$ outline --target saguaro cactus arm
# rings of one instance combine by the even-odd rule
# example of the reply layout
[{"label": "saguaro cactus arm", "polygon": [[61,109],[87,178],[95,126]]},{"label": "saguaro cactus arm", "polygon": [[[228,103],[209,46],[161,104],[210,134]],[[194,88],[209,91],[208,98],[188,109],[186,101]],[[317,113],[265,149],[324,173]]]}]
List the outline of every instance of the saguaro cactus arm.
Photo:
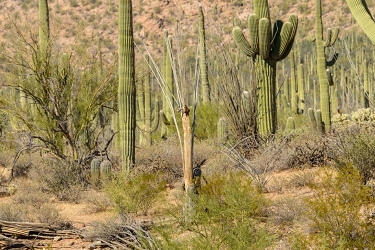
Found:
[{"label": "saguaro cactus arm", "polygon": [[363,0],[346,0],[346,1],[351,12],[354,17],[360,26],[361,27],[372,42],[374,45],[375,43],[375,22],[369,10],[365,1]]}]

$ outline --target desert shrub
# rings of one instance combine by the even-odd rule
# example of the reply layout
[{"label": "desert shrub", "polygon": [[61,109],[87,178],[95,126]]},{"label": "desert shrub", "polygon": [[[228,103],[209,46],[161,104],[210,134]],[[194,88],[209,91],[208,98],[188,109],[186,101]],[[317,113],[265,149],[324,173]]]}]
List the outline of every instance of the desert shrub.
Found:
[{"label": "desert shrub", "polygon": [[157,174],[140,174],[121,172],[121,173],[104,183],[104,190],[105,192],[114,204],[115,208],[119,214],[137,214],[139,213],[146,214],[154,204],[157,199],[163,190],[165,190],[166,182],[159,179]]},{"label": "desert shrub", "polygon": [[337,133],[333,141],[332,146],[332,155],[334,160],[339,168],[347,166],[348,164],[352,164],[359,172],[362,176],[364,185],[371,179],[375,177],[375,136],[373,131],[363,131],[360,133],[353,132],[349,130],[343,132]]},{"label": "desert shrub", "polygon": [[313,184],[316,176],[316,170],[314,169],[301,169],[291,174],[291,175],[287,183],[289,187],[301,187],[308,186]]},{"label": "desert shrub", "polygon": [[272,222],[276,225],[280,226],[285,225],[291,225],[293,224],[295,220],[300,219],[303,214],[305,207],[302,199],[297,199],[294,197],[284,197],[286,198],[281,198],[271,202],[271,203],[267,210],[267,214]]},{"label": "desert shrub", "polygon": [[[259,225],[261,220],[265,215],[266,201],[262,194],[252,185],[251,180],[243,174],[237,173],[233,173],[226,176],[216,174],[208,178],[208,183],[201,188],[195,202],[195,208],[192,223],[185,223],[180,221],[181,228],[168,224],[163,226],[164,230],[173,228],[173,232],[164,232],[162,242],[164,249],[265,249],[271,244],[274,239],[274,235]],[[175,234],[189,235],[181,239],[176,240]]]},{"label": "desert shrub", "polygon": [[41,223],[46,223],[51,225],[55,225],[61,222],[62,218],[58,210],[53,206],[49,204],[44,204],[36,211],[34,211],[37,221]]},{"label": "desert shrub", "polygon": [[[135,222],[134,220],[128,217],[122,217],[118,218],[114,217],[105,221],[94,221],[90,227],[86,228],[85,232],[83,232],[85,239],[89,239],[92,241],[102,241],[107,243],[111,246],[116,246],[116,249],[147,249],[152,250],[157,249],[161,249],[157,241],[151,234],[149,231],[149,227],[140,223]],[[93,249],[96,247],[92,247]]]},{"label": "desert shrub", "polygon": [[4,203],[5,204],[0,204],[0,220],[9,221],[15,221],[20,222],[25,220],[26,217],[27,219],[27,214],[28,212],[26,207],[21,205],[14,204],[10,204]]},{"label": "desert shrub", "polygon": [[309,197],[306,201],[307,211],[306,216],[312,220],[312,227],[316,229],[316,233],[310,235],[312,243],[320,249],[361,249],[372,248],[375,237],[375,231],[368,219],[368,215],[369,203],[374,201],[369,187],[363,185],[361,176],[357,169],[349,165],[336,172],[329,170],[324,171],[320,181],[314,188],[315,193],[313,197]]},{"label": "desert shrub", "polygon": [[40,208],[42,204],[43,204],[49,201],[49,198],[47,194],[43,193],[40,186],[33,182],[24,180],[24,181],[18,185],[17,190],[14,196],[13,197],[13,202],[17,204],[28,205],[29,205],[36,208]]},{"label": "desert shrub", "polygon": [[99,192],[91,192],[90,194],[86,195],[86,200],[88,203],[88,204],[85,210],[88,213],[97,213],[106,211],[111,205],[111,201],[110,200],[105,193]]},{"label": "desert shrub", "polygon": [[284,169],[290,168],[307,167],[313,167],[326,165],[332,160],[329,149],[330,142],[328,136],[322,137],[309,133],[307,134],[301,134],[291,138],[283,149],[283,153],[280,157],[281,164]]},{"label": "desert shrub", "polygon": [[182,179],[183,174],[182,169],[181,152],[176,137],[170,137],[166,141],[156,142],[153,146],[146,148],[141,148],[136,152],[137,156],[135,165],[137,166],[135,170],[140,173],[152,174],[156,173],[158,177],[164,179],[168,184],[172,184],[178,180]]},{"label": "desert shrub", "polygon": [[39,173],[38,177],[48,192],[56,196],[59,200],[64,201],[70,201],[78,203],[80,199],[80,196],[83,190],[82,184],[83,180],[81,170],[81,168],[74,163],[70,164],[66,162],[60,160],[54,159],[44,159],[41,165],[39,165],[37,169],[33,169]]}]

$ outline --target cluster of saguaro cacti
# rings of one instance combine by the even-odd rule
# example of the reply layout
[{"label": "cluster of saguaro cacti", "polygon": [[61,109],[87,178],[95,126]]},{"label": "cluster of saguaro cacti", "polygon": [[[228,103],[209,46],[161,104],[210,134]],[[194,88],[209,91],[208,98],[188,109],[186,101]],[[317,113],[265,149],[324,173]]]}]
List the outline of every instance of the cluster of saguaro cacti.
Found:
[{"label": "cluster of saguaro cacti", "polygon": [[248,24],[250,39],[246,39],[240,27],[234,27],[233,31],[233,35],[239,49],[248,56],[253,58],[255,62],[257,82],[258,82],[257,93],[257,127],[258,133],[262,136],[266,136],[275,133],[277,124],[276,95],[276,62],[284,59],[289,53],[292,47],[294,40],[298,24],[298,20],[297,16],[293,14],[289,17],[288,21],[284,23],[280,20],[275,21],[272,30],[268,4],[268,0],[254,0],[254,8],[255,14],[250,15],[248,19]]},{"label": "cluster of saguaro cacti", "polygon": [[207,65],[206,50],[205,37],[204,16],[201,4],[199,7],[199,34],[200,54],[200,68],[202,87],[202,98],[203,102],[209,102],[211,101],[210,94],[210,88],[208,76],[207,71]]},{"label": "cluster of saguaro cacti", "polygon": [[135,75],[135,69],[134,65],[135,61],[134,54],[133,31],[132,8],[132,0],[120,0],[119,5],[119,50],[118,67],[119,71],[118,102],[120,138],[120,145],[119,145],[121,157],[123,164],[123,168],[129,170],[134,166],[135,156],[135,137],[136,115],[136,100]]},{"label": "cluster of saguaro cacti", "polygon": [[330,29],[327,30],[326,39],[323,39],[322,11],[321,0],[316,0],[316,35],[315,39],[317,52],[317,70],[319,82],[320,90],[320,109],[322,114],[322,118],[326,132],[330,129],[331,121],[331,106],[329,86],[329,80],[327,76],[326,67],[331,66],[336,62],[338,54],[335,54],[331,60],[327,61],[325,52],[326,48],[331,46],[335,43],[338,36],[339,30],[337,27],[333,31]]}]

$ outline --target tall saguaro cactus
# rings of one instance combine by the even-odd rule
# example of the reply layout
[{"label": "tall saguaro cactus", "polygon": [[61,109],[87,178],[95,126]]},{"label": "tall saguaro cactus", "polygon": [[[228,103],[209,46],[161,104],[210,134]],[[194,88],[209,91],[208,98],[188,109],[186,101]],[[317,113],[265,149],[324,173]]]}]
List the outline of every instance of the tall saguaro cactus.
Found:
[{"label": "tall saguaro cactus", "polygon": [[249,41],[245,37],[240,27],[234,27],[233,31],[233,35],[238,47],[248,56],[253,58],[255,62],[256,72],[258,85],[257,88],[257,127],[258,133],[262,136],[266,136],[275,133],[277,124],[276,103],[276,62],[282,60],[287,57],[292,47],[294,40],[298,24],[298,17],[293,13],[284,24],[280,19],[275,22],[272,30],[268,4],[268,0],[254,0],[254,10],[255,14],[250,15],[248,19],[248,25],[250,36]]},{"label": "tall saguaro cactus", "polygon": [[119,0],[119,62],[118,71],[119,76],[118,97],[119,121],[120,137],[120,146],[121,156],[123,163],[123,168],[129,170],[133,167],[135,159],[135,136],[136,114],[136,100],[135,75],[135,69],[134,64],[135,60],[134,55],[133,32],[132,9],[132,0]]},{"label": "tall saguaro cactus", "polygon": [[322,116],[322,120],[324,124],[325,131],[329,130],[331,126],[331,115],[330,98],[329,85],[328,78],[326,72],[326,66],[332,66],[336,61],[338,56],[336,53],[330,61],[326,61],[325,50],[328,47],[332,46],[335,42],[338,36],[339,30],[338,28],[333,29],[335,30],[328,29],[325,41],[323,38],[322,12],[321,0],[316,0],[316,39],[315,39],[317,51],[317,69],[319,81],[320,89],[320,108]]},{"label": "tall saguaro cactus", "polygon": [[199,7],[199,33],[200,53],[200,69],[202,85],[202,96],[203,102],[209,102],[211,101],[210,94],[210,88],[207,71],[207,63],[206,50],[205,37],[204,16],[201,4]]},{"label": "tall saguaro cactus", "polygon": [[43,59],[44,61],[46,58],[47,53],[49,38],[50,33],[49,24],[49,15],[48,4],[48,0],[39,0],[39,42],[40,52]]}]

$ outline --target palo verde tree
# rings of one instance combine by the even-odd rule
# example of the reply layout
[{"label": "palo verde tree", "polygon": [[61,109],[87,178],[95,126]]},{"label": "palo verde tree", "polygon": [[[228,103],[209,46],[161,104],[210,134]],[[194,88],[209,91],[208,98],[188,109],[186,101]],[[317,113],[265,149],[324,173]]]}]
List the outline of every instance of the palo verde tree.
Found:
[{"label": "palo verde tree", "polygon": [[254,10],[255,14],[250,15],[248,19],[248,26],[250,38],[249,40],[246,39],[240,27],[234,27],[233,31],[233,35],[239,49],[254,60],[257,80],[257,127],[258,133],[262,136],[267,136],[276,132],[277,124],[276,93],[276,62],[285,59],[292,48],[298,24],[298,20],[297,16],[293,14],[289,17],[288,21],[284,23],[280,20],[275,21],[272,29],[268,4],[268,0],[254,0]]},{"label": "palo verde tree", "polygon": [[124,169],[129,170],[134,166],[135,156],[135,139],[136,117],[136,98],[135,75],[135,64],[133,32],[132,5],[132,0],[120,0],[119,5],[119,29],[118,66],[119,81],[118,88],[118,103],[119,117],[120,141],[120,151]]},{"label": "palo verde tree", "polygon": [[[39,28],[12,22],[13,34],[1,56],[7,66],[1,73],[4,80],[1,87],[4,93],[0,98],[0,110],[7,114],[12,123],[8,129],[14,134],[21,133],[28,138],[26,146],[30,148],[41,148],[63,160],[83,164],[89,162],[93,156],[104,149],[99,146],[98,139],[101,132],[97,125],[97,119],[100,106],[109,106],[115,97],[116,91],[114,80],[113,64],[106,63],[103,67],[106,77],[98,81],[96,63],[97,58],[87,53],[87,42],[82,42],[77,36],[77,43],[68,50],[63,48],[49,35],[44,36],[46,28],[41,28],[39,35],[33,31]],[[46,24],[42,19],[40,25]],[[45,9],[42,13],[48,13]]]}]

